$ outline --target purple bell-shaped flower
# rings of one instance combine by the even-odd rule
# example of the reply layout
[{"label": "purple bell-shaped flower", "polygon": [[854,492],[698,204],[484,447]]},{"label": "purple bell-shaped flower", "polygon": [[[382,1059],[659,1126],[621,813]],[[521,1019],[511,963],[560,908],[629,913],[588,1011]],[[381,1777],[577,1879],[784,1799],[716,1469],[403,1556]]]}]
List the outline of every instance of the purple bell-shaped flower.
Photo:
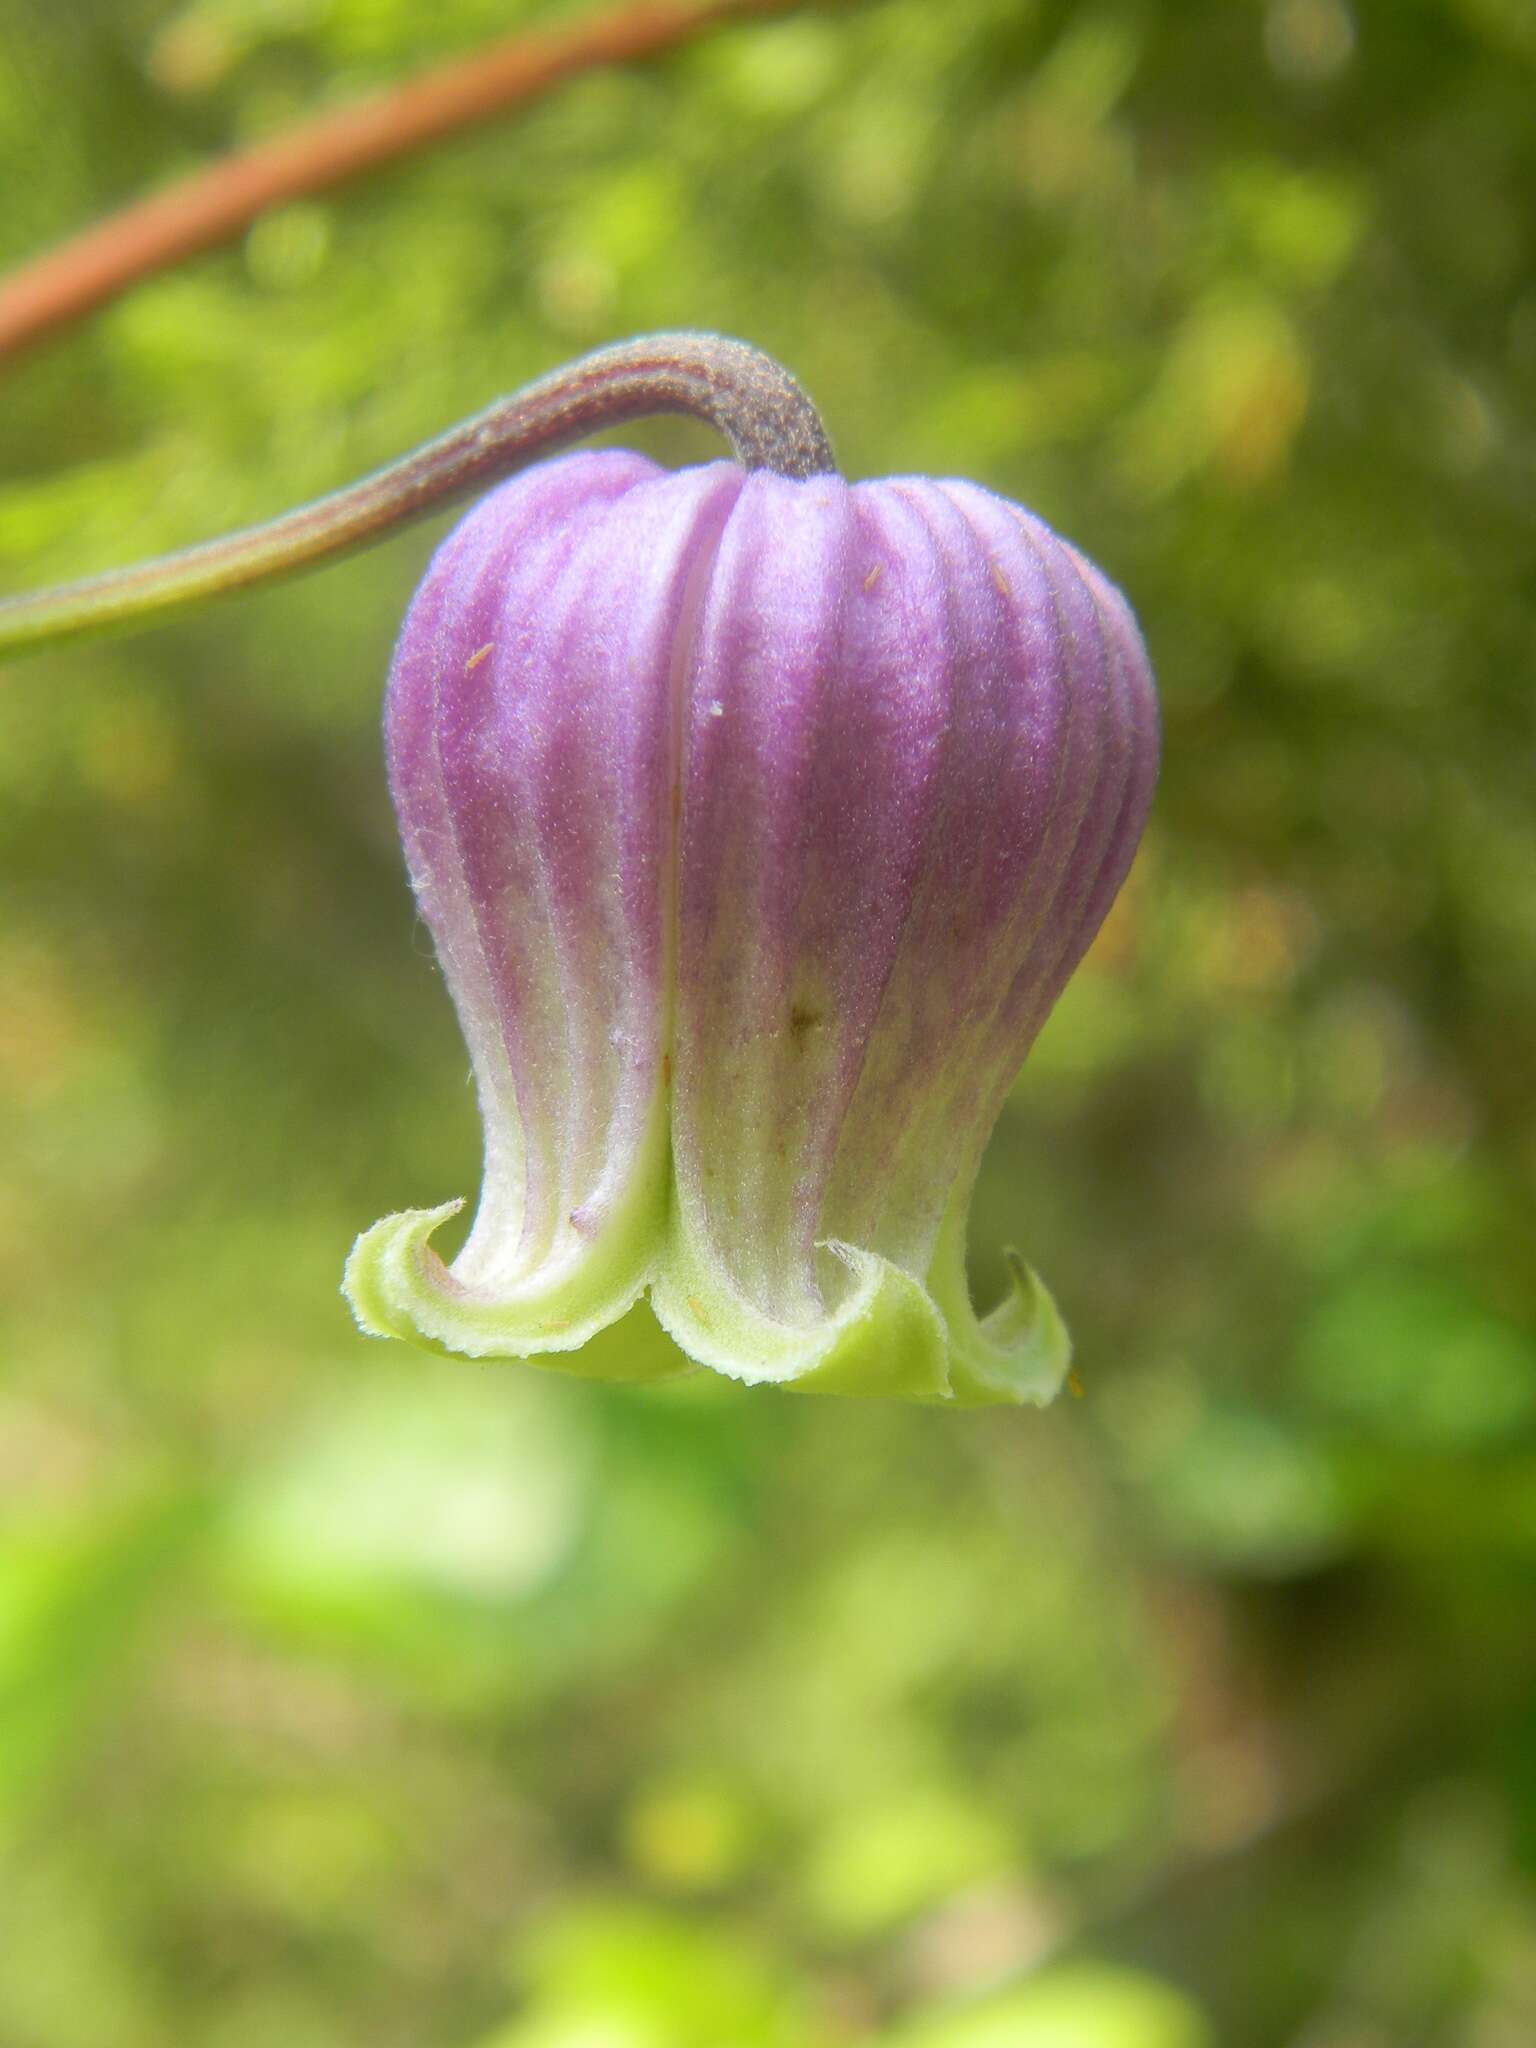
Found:
[{"label": "purple bell-shaped flower", "polygon": [[1095,568],[1032,515],[970,483],[783,476],[722,461],[672,474],[629,452],[583,452],[545,463],[494,490],[442,544],[411,606],[393,662],[386,716],[390,776],[412,880],[468,1040],[485,1130],[484,1185],[471,1234],[449,1266],[428,1240],[459,1204],[387,1217],[357,1241],[346,1286],[362,1327],[468,1356],[511,1356],[608,1377],[648,1377],[698,1364],[746,1381],[968,1402],[1048,1400],[1068,1367],[1068,1342],[1049,1295],[1021,1263],[1009,1298],[983,1318],[972,1311],[963,1267],[967,1207],[984,1145],[1027,1049],[1126,876],[1157,772],[1157,712],[1147,657],[1126,602]]}]

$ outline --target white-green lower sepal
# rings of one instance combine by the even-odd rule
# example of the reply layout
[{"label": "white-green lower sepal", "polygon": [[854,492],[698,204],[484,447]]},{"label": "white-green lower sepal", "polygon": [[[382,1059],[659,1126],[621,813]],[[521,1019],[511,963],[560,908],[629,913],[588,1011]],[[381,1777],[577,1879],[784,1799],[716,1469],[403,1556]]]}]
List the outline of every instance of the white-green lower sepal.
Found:
[{"label": "white-green lower sepal", "polygon": [[690,1238],[679,1230],[651,1290],[651,1304],[658,1322],[690,1357],[719,1373],[750,1383],[777,1384],[807,1391],[922,1400],[944,1399],[948,1388],[945,1334],[936,1306],[920,1282],[888,1260],[853,1246],[833,1242],[824,1247],[846,1271],[847,1281],[824,1312],[793,1320],[772,1316],[745,1298],[723,1274],[713,1271]]},{"label": "white-green lower sepal", "polygon": [[689,1368],[645,1314],[632,1314],[649,1276],[643,1271],[593,1273],[593,1264],[576,1258],[536,1272],[525,1286],[497,1300],[462,1283],[431,1247],[432,1234],[464,1206],[457,1199],[432,1209],[397,1212],[380,1220],[357,1239],[346,1265],[343,1288],[360,1328],[368,1335],[393,1336],[446,1355],[527,1359],[584,1376],[617,1379],[657,1379]]}]

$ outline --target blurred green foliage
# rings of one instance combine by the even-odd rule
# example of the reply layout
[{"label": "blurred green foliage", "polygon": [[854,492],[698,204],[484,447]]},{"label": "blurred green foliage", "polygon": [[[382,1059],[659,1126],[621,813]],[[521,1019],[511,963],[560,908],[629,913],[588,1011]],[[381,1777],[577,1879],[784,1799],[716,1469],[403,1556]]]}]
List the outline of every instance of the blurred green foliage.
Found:
[{"label": "blurred green foliage", "polygon": [[[474,1190],[478,1137],[462,1049],[404,885],[378,759],[377,700],[390,642],[430,534],[137,640],[40,658],[7,674],[0,696],[0,2033],[5,2048],[1214,2048],[1526,2048],[1536,2036],[1536,804],[1536,17],[1527,0],[874,0],[724,33],[659,66],[584,80],[527,116],[260,223],[237,249],[156,281],[8,374],[0,401],[0,583],[18,589],[208,535],[350,478],[585,346],[684,323],[749,335],[795,367],[822,405],[849,470],[965,473],[1033,504],[1102,561],[1138,604],[1166,694],[1167,772],[1134,882],[1033,1057],[988,1161],[974,1238],[981,1295],[1016,1240],[1041,1264],[1076,1331],[1086,1398],[1046,1414],[942,1416],[689,1385],[647,1396],[410,1355],[354,1336],[335,1287],[352,1232],[389,1208]],[[179,169],[507,27],[572,11],[505,0],[0,0],[0,259],[15,260]],[[642,443],[669,460],[715,452],[692,428],[657,426]]]}]

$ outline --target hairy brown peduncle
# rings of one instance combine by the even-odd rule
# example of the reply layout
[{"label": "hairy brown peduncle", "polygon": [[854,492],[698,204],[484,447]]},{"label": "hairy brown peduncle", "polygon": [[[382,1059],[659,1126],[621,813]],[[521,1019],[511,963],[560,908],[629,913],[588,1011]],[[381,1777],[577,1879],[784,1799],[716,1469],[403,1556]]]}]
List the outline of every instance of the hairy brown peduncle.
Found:
[{"label": "hairy brown peduncle", "polygon": [[71,639],[145,624],[213,598],[303,571],[381,538],[603,428],[655,414],[688,414],[718,429],[741,465],[801,480],[836,470],[820,419],[800,385],[770,357],[746,344],[705,333],[679,332],[639,338],[595,351],[549,374],[368,477],[267,522],[166,556],[54,588],[0,601],[0,660]]}]

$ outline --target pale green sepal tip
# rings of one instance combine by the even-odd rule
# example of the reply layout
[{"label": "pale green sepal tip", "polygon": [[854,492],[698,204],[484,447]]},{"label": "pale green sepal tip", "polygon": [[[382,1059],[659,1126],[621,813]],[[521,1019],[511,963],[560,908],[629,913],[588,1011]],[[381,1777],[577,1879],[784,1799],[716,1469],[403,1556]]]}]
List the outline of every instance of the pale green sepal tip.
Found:
[{"label": "pale green sepal tip", "polygon": [[422,1261],[431,1256],[429,1240],[435,1230],[465,1206],[461,1197],[432,1209],[396,1212],[381,1219],[355,1239],[345,1265],[341,1289],[363,1334],[376,1337],[394,1337],[445,1356],[454,1354],[451,1342],[430,1338],[412,1311],[412,1303],[427,1290]]},{"label": "pale green sepal tip", "polygon": [[996,1308],[978,1320],[966,1302],[961,1318],[950,1323],[952,1397],[958,1405],[979,1405],[1005,1402],[1046,1406],[1057,1396],[1071,1368],[1072,1340],[1053,1298],[1034,1270],[1014,1250],[1006,1253],[1011,1275],[1010,1291]]},{"label": "pale green sepal tip", "polygon": [[1012,1282],[1007,1296],[983,1318],[972,1307],[963,1263],[967,1204],[956,1202],[945,1217],[929,1274],[929,1287],[946,1323],[949,1341],[951,1397],[957,1405],[1022,1404],[1047,1405],[1056,1397],[1071,1367],[1071,1337],[1047,1288],[1015,1250],[1006,1252]]},{"label": "pale green sepal tip", "polygon": [[460,1284],[429,1245],[433,1232],[464,1206],[458,1199],[433,1209],[398,1212],[382,1219],[357,1238],[344,1270],[343,1291],[364,1334],[398,1338],[440,1355],[476,1358],[517,1358],[587,1378],[653,1380],[693,1369],[637,1303],[647,1277],[643,1273],[622,1285],[582,1290],[568,1282],[537,1298],[504,1304],[486,1300]]},{"label": "pale green sepal tip", "polygon": [[851,1282],[845,1297],[823,1316],[806,1323],[779,1321],[752,1305],[710,1269],[684,1233],[678,1232],[652,1288],[651,1305],[658,1321],[688,1355],[721,1374],[749,1383],[778,1385],[795,1390],[915,1400],[943,1400],[948,1388],[945,1334],[936,1306],[919,1280],[877,1255],[837,1242],[826,1246],[848,1269]]}]

